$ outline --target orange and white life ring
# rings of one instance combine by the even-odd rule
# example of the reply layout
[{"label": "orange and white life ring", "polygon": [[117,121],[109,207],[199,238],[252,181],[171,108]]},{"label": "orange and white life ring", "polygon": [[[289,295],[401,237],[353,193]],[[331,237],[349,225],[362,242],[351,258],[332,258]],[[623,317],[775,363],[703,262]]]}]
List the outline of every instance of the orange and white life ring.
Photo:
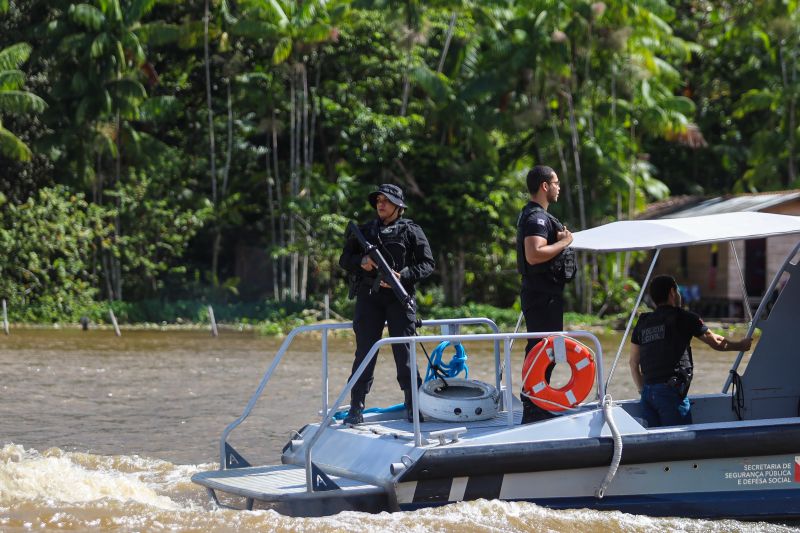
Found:
[{"label": "orange and white life ring", "polygon": [[[529,351],[524,362],[522,371],[523,391],[536,405],[550,412],[560,412],[575,407],[584,401],[593,388],[596,372],[594,353],[585,345],[569,337],[557,335],[544,338]],[[569,364],[572,374],[568,383],[560,388],[551,387],[545,378],[547,368],[552,364],[563,363]]]}]

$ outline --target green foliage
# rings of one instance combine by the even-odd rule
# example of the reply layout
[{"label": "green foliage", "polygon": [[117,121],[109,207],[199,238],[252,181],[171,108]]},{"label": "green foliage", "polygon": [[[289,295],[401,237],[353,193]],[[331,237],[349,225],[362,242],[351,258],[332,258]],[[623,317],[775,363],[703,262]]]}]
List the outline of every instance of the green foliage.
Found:
[{"label": "green foliage", "polygon": [[74,193],[62,186],[51,189],[42,189],[23,204],[10,203],[0,196],[0,254],[4,259],[0,265],[0,294],[9,301],[10,315],[13,320],[38,321],[52,321],[75,320],[91,307],[97,291],[95,287],[96,279],[92,273],[92,262],[97,250],[97,243],[108,236],[110,229],[102,210],[86,201],[83,195]]},{"label": "green foliage", "polygon": [[0,50],[0,71],[14,69],[18,67],[28,60],[31,50],[31,46],[26,43],[17,43]]},{"label": "green foliage", "polygon": [[[453,307],[447,306],[432,306],[428,308],[420,307],[420,315],[423,317],[434,317],[438,319],[470,317],[486,317],[495,321],[502,331],[513,331],[520,313],[519,309],[509,308],[499,308],[487,304],[469,303],[462,306]],[[524,329],[524,323],[522,327]]]},{"label": "green foliage", "polygon": [[4,111],[21,113],[36,112],[40,112],[44,110],[46,105],[42,99],[32,94],[23,91],[7,90],[3,90],[0,94],[0,110]]},{"label": "green foliage", "polygon": [[18,88],[25,82],[25,76],[23,72],[18,70],[6,70],[4,71],[0,71],[0,90],[10,90]]},{"label": "green foliage", "polygon": [[30,149],[17,137],[9,131],[2,128],[0,128],[0,154],[12,159],[23,161],[28,161],[31,157]]},{"label": "green foliage", "polygon": [[607,276],[602,283],[598,281],[594,283],[593,296],[594,294],[593,308],[597,310],[598,315],[602,317],[607,316],[626,316],[630,314],[640,290],[640,284],[632,278]]},{"label": "green foliage", "polygon": [[[187,245],[211,214],[211,207],[207,203],[196,209],[192,208],[192,192],[185,188],[177,194],[171,194],[168,184],[153,178],[153,174],[141,173],[131,175],[110,194],[116,199],[118,220],[125,227],[135,227],[136,231],[120,236],[104,245],[115,256],[120,258],[127,289],[135,290],[144,295],[143,285],[152,294],[163,288],[167,275],[186,271],[179,261]],[[152,168],[163,173],[177,171],[161,165],[164,161],[156,159]],[[172,186],[177,186],[179,182],[175,178]]]},{"label": "green foliage", "polygon": [[101,10],[89,4],[74,4],[69,7],[68,12],[72,21],[73,21],[87,29],[96,31],[101,29],[101,28],[107,20]]},{"label": "green foliage", "polygon": [[[209,323],[208,305],[212,305],[216,322],[229,324],[244,323],[257,324],[261,322],[281,322],[287,320],[296,321],[297,317],[308,313],[305,304],[294,302],[263,301],[243,303],[224,303],[195,300],[183,300],[165,301],[157,299],[147,299],[136,302],[113,302],[111,306],[119,322],[132,324],[141,323],[165,323],[170,324]],[[89,317],[96,322],[108,322],[108,305],[104,304],[94,309]]]},{"label": "green foliage", "polygon": [[[206,94],[203,12],[190,2],[97,0],[0,2],[0,34],[12,45],[0,51],[0,192],[13,199],[3,204],[4,232],[16,232],[21,205],[52,202],[56,214],[68,208],[50,197],[69,190],[84,201],[75,222],[63,215],[61,224],[90,224],[80,217],[102,220],[86,258],[72,260],[98,306],[92,313],[105,313],[105,299],[122,297],[117,314],[132,320],[202,320],[202,301],[213,301],[247,315],[247,302],[331,295],[334,310],[347,317],[352,311],[338,260],[345,223],[374,216],[365,196],[376,183],[397,182],[407,191],[408,217],[423,225],[438,264],[434,277],[421,287],[420,302],[426,313],[491,314],[505,325],[513,324],[519,283],[514,255],[516,215],[527,198],[523,177],[532,164],[554,166],[563,182],[561,199],[550,209],[573,229],[634,215],[648,203],[677,194],[772,190],[797,186],[797,105],[800,38],[797,2],[575,1],[524,0],[513,3],[247,0],[209,3],[210,94]],[[593,284],[569,289],[572,304],[610,317],[630,305],[629,279],[616,260],[600,259],[597,271],[585,270]],[[64,311],[21,274],[12,254],[0,259],[16,290],[42,302],[33,316],[52,318]],[[281,330],[310,316],[287,310],[284,315],[259,315],[266,330]],[[54,249],[32,240],[24,263],[54,255]],[[52,265],[38,264],[37,279],[52,277]],[[210,120],[216,142],[213,151],[216,175],[211,176]]]},{"label": "green foliage", "polygon": [[30,44],[24,43],[18,43],[0,50],[0,157],[4,156],[12,160],[29,161],[32,156],[32,152],[25,142],[3,126],[3,115],[22,115],[42,112],[46,106],[44,100],[32,93],[21,89],[25,80],[25,74],[17,69],[28,60],[31,50]]}]

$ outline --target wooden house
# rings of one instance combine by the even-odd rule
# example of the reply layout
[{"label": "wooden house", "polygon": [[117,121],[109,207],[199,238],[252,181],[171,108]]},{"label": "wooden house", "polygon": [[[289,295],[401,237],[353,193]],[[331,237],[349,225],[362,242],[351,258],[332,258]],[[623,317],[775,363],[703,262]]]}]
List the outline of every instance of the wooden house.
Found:
[{"label": "wooden house", "polygon": [[[752,309],[758,302],[789,252],[797,244],[797,237],[793,235],[750,240],[742,242],[713,244],[662,250],[654,273],[672,274],[680,285],[685,304],[705,317],[737,319],[748,318],[742,303],[747,299]],[[734,212],[757,211],[800,216],[800,190],[724,196],[711,198],[693,197],[679,197],[651,205],[639,218],[649,219],[676,218]],[[742,287],[743,282],[746,289],[746,297]]]}]

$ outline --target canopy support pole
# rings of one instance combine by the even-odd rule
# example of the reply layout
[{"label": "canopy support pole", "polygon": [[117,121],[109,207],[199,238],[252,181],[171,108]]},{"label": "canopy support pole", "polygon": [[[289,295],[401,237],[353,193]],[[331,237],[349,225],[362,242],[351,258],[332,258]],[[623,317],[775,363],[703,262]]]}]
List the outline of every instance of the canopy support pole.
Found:
[{"label": "canopy support pole", "polygon": [[736,263],[742,292],[743,304],[745,312],[745,319],[746,317],[751,325],[753,322],[753,316],[748,297],[745,280],[734,241],[729,241],[731,251]]},{"label": "canopy support pole", "polygon": [[656,248],[653,258],[645,278],[642,284],[635,304],[631,312],[628,322],[613,363],[609,372],[605,387],[608,391],[612,376],[616,367],[629,333],[638,308],[641,302],[644,293],[647,287],[654,268],[661,251],[661,248]]}]

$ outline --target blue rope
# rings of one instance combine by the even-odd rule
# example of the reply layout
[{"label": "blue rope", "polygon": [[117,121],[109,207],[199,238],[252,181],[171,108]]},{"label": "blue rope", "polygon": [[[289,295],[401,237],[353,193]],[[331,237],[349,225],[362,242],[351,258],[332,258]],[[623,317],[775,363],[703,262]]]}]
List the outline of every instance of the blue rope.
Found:
[{"label": "blue rope", "polygon": [[451,345],[451,341],[442,341],[432,352],[425,379],[426,382],[436,378],[437,377],[434,368],[438,369],[441,375],[446,378],[452,378],[463,372],[465,373],[465,378],[468,378],[467,355],[463,345],[459,343],[454,345],[455,353],[449,363],[442,363],[442,357],[443,353],[446,348]]},{"label": "blue rope", "polygon": [[[405,407],[404,403],[400,403],[395,405],[387,407],[382,408],[378,407],[368,408],[363,411],[364,414],[373,413],[383,413],[400,411],[404,409]],[[342,420],[346,417],[350,410],[337,411],[333,416],[333,420]]]},{"label": "blue rope", "polygon": [[[438,369],[440,374],[447,378],[452,378],[464,371],[465,379],[468,379],[467,353],[461,343],[453,345],[455,349],[455,353],[449,363],[442,363],[442,357],[443,353],[446,348],[451,345],[451,341],[442,341],[432,352],[426,372],[425,382],[429,381],[437,377],[434,367]],[[401,411],[405,406],[403,402],[395,405],[383,408],[378,407],[368,408],[363,411],[364,414],[373,413],[383,413]],[[348,410],[336,412],[333,417],[336,420],[341,420],[345,418],[349,412]]]}]

